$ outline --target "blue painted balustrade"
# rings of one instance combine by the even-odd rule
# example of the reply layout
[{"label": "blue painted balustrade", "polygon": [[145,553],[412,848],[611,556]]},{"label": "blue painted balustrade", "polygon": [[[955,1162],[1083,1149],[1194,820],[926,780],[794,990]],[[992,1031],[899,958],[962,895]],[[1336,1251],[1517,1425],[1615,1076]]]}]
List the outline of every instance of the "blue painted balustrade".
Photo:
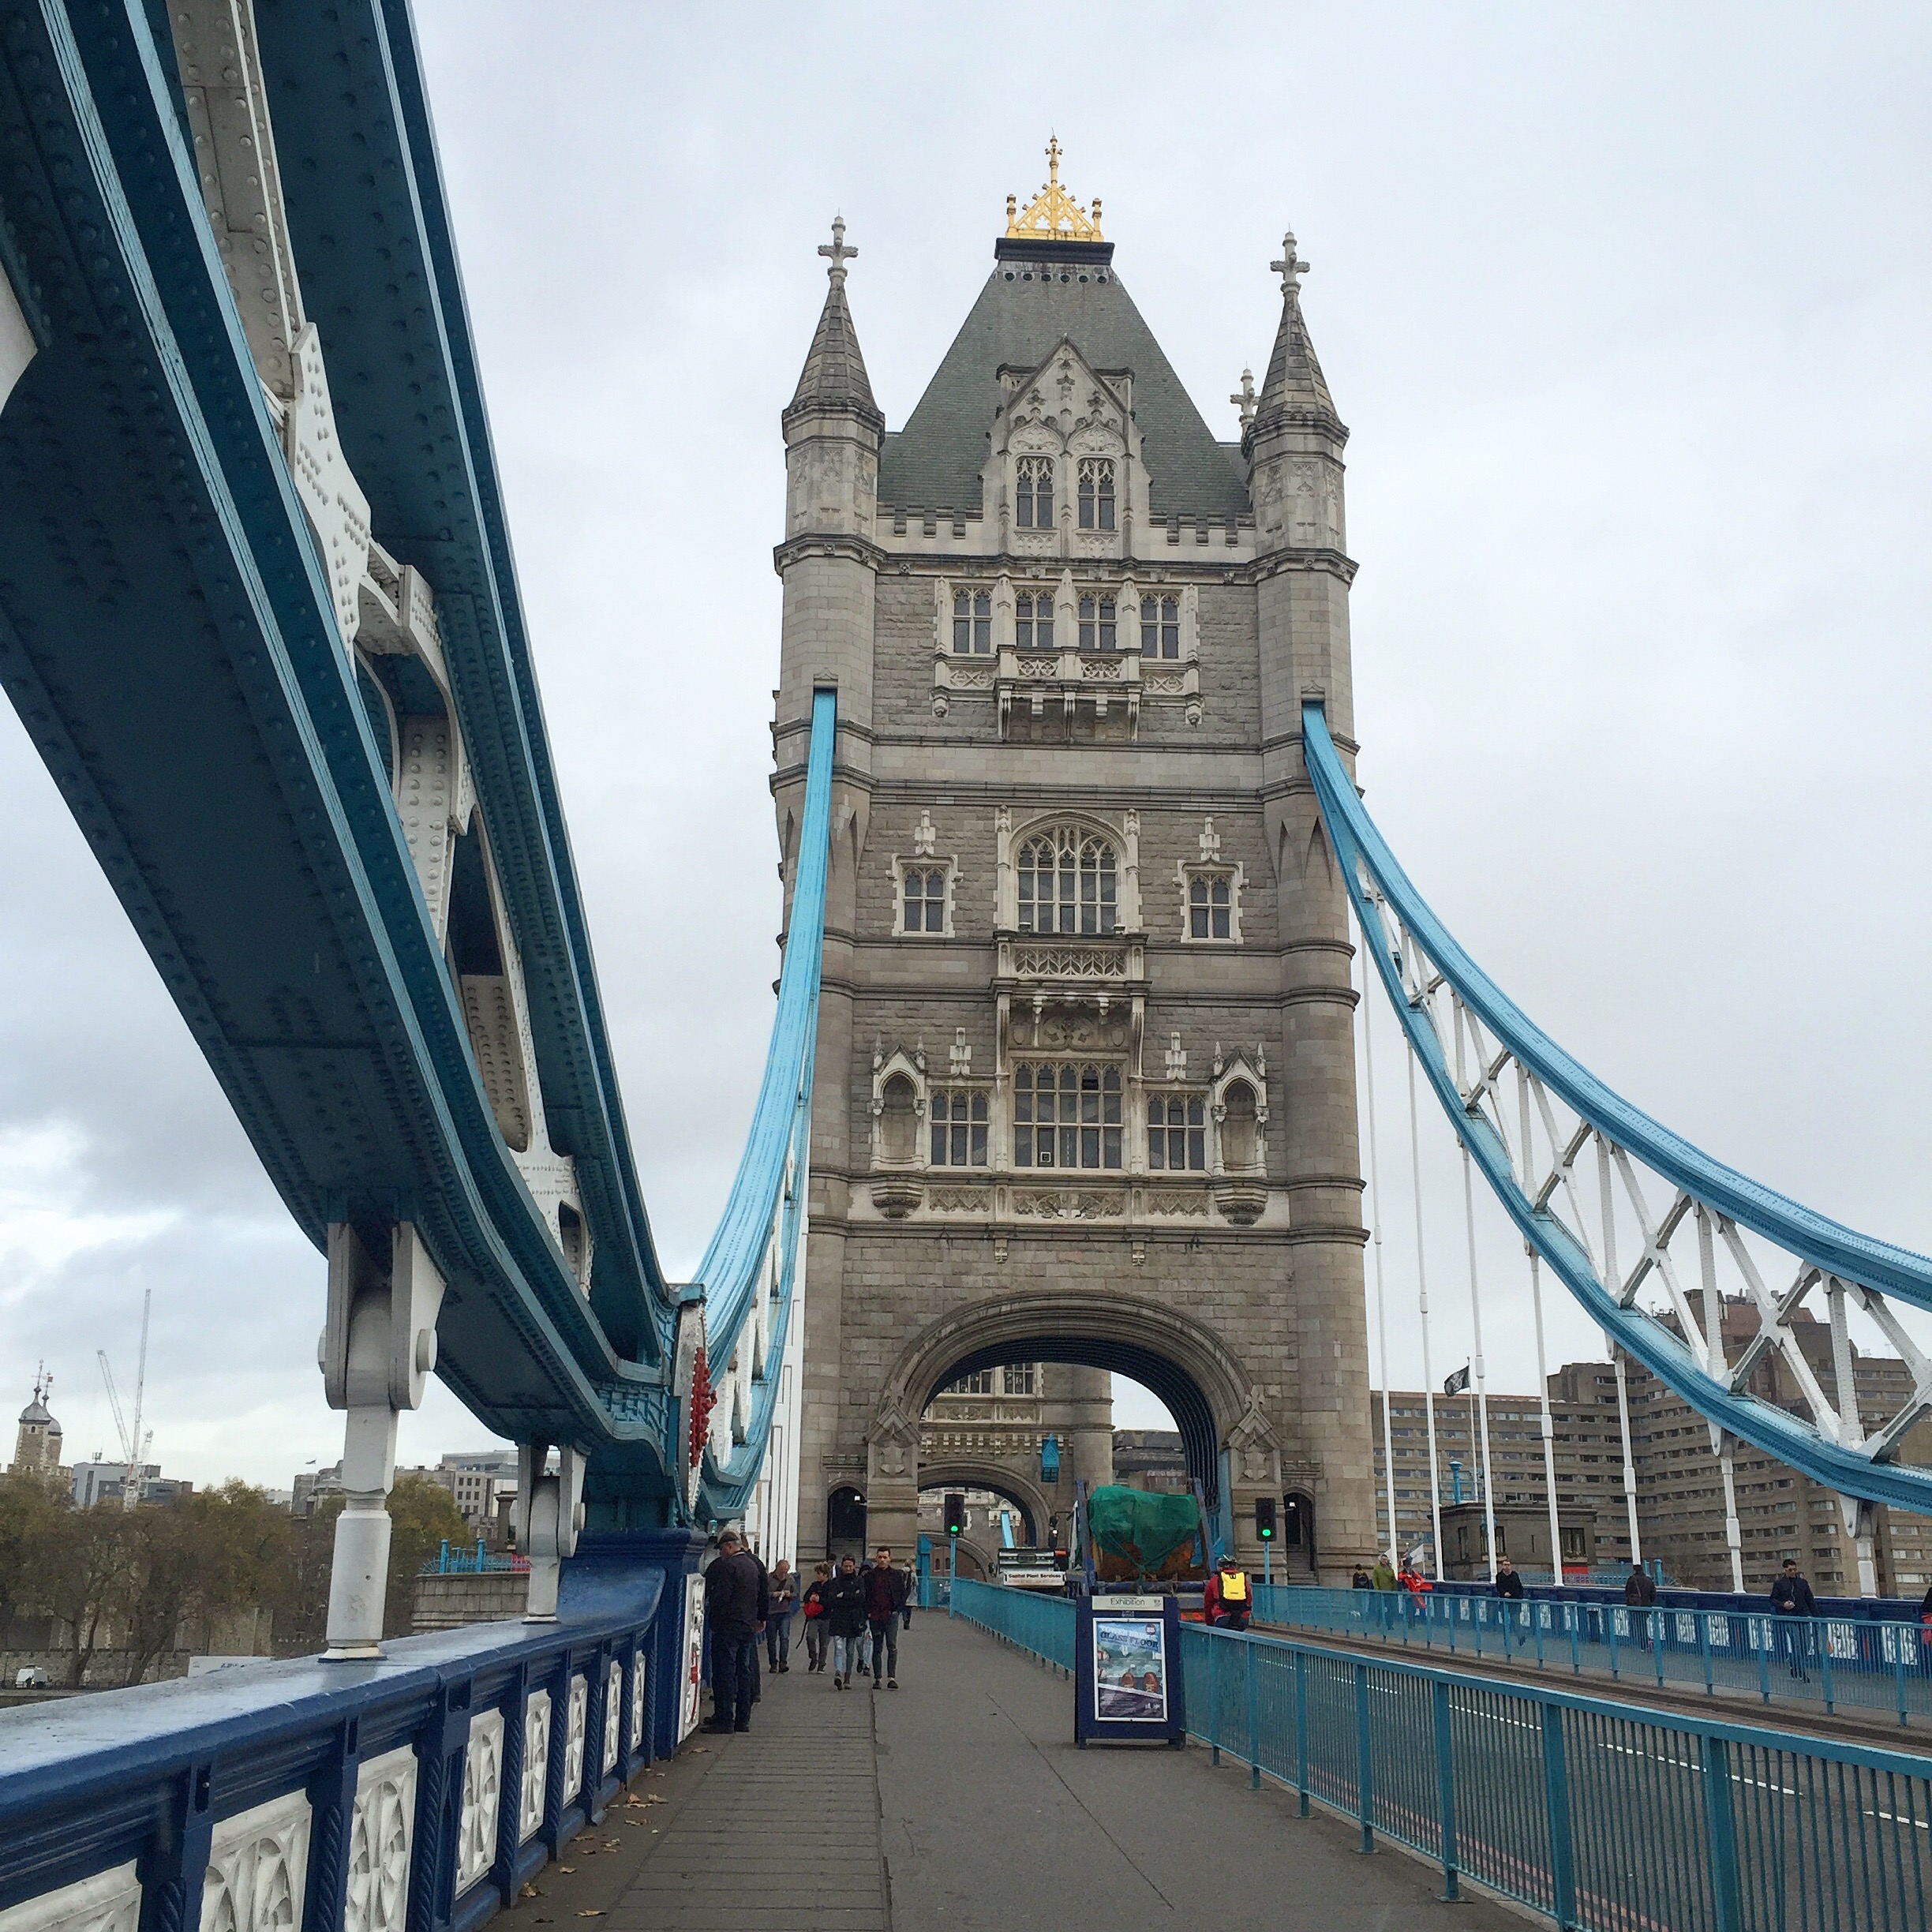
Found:
[{"label": "blue painted balustrade", "polygon": [[7,1932],[176,1932],[196,1926],[243,1932],[469,1932],[515,1898],[519,1886],[605,1809],[642,1765],[675,1749],[681,1728],[687,1586],[702,1541],[688,1532],[589,1536],[565,1571],[557,1621],[496,1623],[392,1642],[378,1661],[253,1661],[159,1684],[65,1698],[0,1713],[0,1926]]}]

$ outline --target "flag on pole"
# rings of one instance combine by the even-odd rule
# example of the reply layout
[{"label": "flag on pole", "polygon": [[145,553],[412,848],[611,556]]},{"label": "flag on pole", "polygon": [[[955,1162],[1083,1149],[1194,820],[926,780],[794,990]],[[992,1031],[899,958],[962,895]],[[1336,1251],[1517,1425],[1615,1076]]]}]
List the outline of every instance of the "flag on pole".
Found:
[{"label": "flag on pole", "polygon": [[1447,1376],[1443,1385],[1443,1392],[1446,1397],[1454,1397],[1465,1392],[1469,1387],[1471,1378],[1470,1368],[1466,1365]]}]

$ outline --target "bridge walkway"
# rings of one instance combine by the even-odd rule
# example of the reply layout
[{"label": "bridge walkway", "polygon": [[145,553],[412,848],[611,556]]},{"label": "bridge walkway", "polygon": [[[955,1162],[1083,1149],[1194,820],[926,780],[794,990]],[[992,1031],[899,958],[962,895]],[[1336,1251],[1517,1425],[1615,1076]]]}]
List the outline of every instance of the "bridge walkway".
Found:
[{"label": "bridge walkway", "polygon": [[1030,1657],[941,1612],[921,1612],[901,1639],[900,1691],[835,1690],[797,1661],[790,1674],[768,1679],[749,1735],[696,1737],[678,1758],[641,1775],[599,1827],[578,1837],[501,1923],[507,1932],[655,1932],[658,1927],[811,1932],[1065,1932],[1069,1924],[1266,1924],[1291,1932],[1413,1932],[1438,1924],[1457,1932],[1516,1932],[1523,1918],[1484,1899],[1442,1905],[1431,1868],[1391,1847],[1362,1858],[1351,1825],[1320,1814],[1297,1818],[1292,1795],[1271,1785],[1252,1792],[1245,1769],[1156,1746],[1077,1750],[1072,1741],[1072,1685]]}]

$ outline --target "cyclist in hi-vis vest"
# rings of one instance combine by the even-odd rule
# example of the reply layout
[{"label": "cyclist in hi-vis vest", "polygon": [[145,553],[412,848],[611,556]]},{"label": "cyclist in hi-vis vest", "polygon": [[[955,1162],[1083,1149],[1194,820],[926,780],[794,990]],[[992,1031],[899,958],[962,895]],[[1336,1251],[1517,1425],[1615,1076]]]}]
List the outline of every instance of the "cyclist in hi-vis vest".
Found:
[{"label": "cyclist in hi-vis vest", "polygon": [[1248,1577],[1234,1557],[1226,1556],[1207,1580],[1204,1596],[1204,1611],[1208,1623],[1237,1631],[1249,1628],[1252,1610],[1252,1593]]}]

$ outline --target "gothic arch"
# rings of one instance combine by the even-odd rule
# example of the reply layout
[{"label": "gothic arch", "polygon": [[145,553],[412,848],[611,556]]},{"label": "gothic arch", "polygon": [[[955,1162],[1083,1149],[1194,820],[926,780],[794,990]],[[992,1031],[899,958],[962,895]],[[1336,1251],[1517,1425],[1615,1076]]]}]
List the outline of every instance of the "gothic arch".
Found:
[{"label": "gothic arch", "polygon": [[1016,1506],[1028,1519],[1035,1540],[1045,1537],[1050,1520],[1060,1511],[1036,1484],[1009,1463],[990,1458],[948,1456],[919,1466],[919,1482],[921,1494],[934,1491],[980,1489],[990,1492]]}]

